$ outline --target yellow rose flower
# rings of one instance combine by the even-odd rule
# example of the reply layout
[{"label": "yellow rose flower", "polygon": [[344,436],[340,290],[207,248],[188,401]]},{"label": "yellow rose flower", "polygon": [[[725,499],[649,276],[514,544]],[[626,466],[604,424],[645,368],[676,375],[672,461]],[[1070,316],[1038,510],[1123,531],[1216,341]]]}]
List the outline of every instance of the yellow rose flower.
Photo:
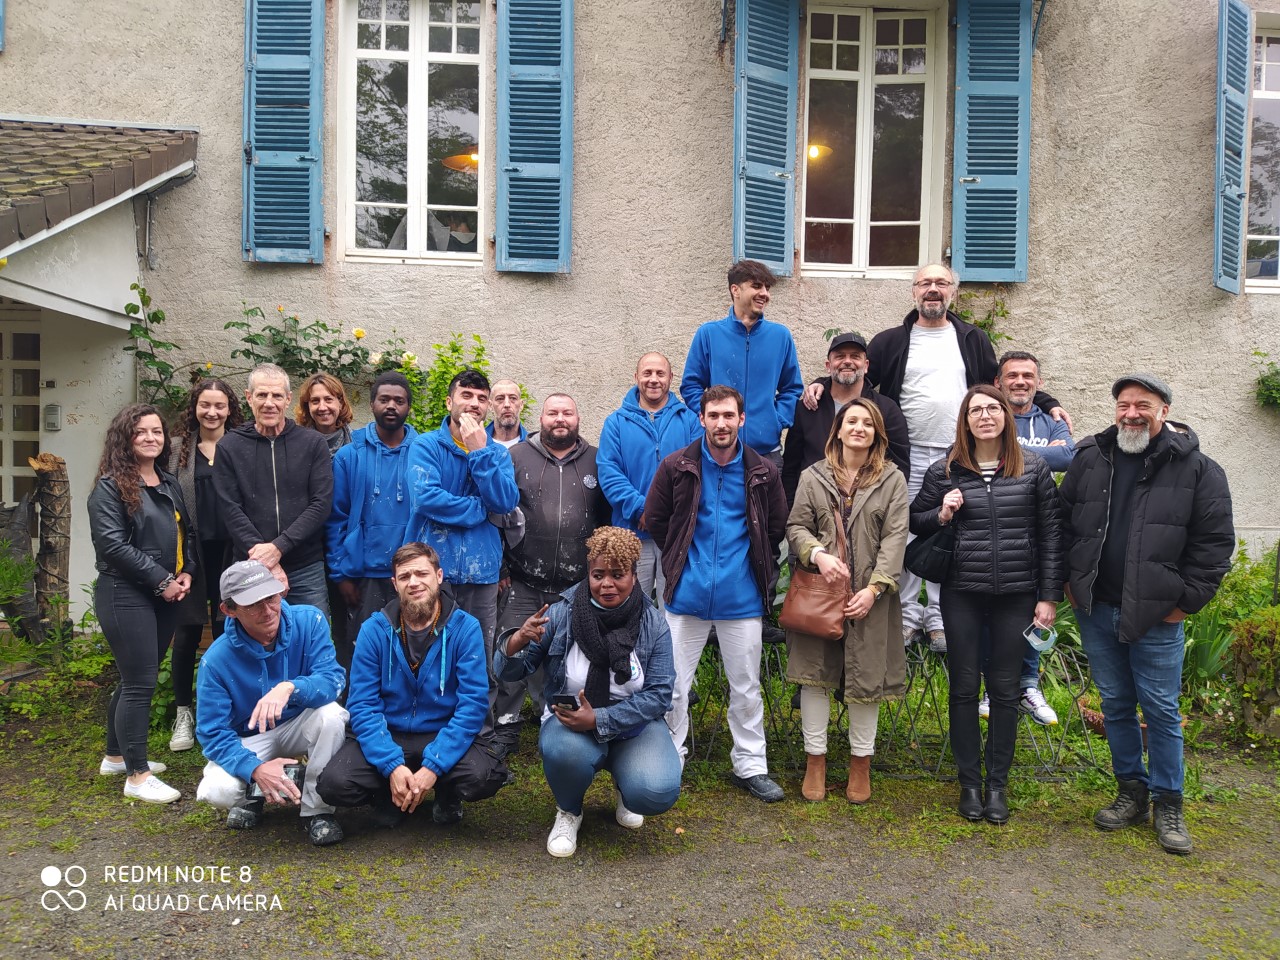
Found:
[{"label": "yellow rose flower", "polygon": [[417,361],[416,354],[407,351],[402,354],[402,364],[409,366],[415,365]]},{"label": "yellow rose flower", "polygon": [[206,362],[205,367],[206,371],[212,371],[213,367],[213,366],[212,362]]},{"label": "yellow rose flower", "polygon": [[278,305],[277,308],[278,312],[282,314],[284,313],[284,309],[283,305]]},{"label": "yellow rose flower", "polygon": [[353,336],[357,341],[362,340],[366,335],[366,331],[362,328],[358,327],[353,329]]}]

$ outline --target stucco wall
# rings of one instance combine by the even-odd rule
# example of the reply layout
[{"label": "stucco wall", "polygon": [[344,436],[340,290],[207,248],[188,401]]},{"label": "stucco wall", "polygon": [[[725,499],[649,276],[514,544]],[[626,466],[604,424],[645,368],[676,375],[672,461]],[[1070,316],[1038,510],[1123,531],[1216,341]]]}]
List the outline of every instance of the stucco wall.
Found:
[{"label": "stucco wall", "polygon": [[[243,22],[242,4],[181,5],[51,0],[39,8],[12,4],[0,73],[8,112],[198,125],[201,135],[197,180],[158,199],[154,236],[157,270],[143,278],[195,359],[217,358],[233,345],[221,324],[238,316],[241,300],[368,329],[375,344],[395,330],[423,353],[450,330],[475,331],[487,338],[497,371],[520,378],[536,396],[561,388],[580,397],[584,432],[592,437],[629,383],[636,356],[660,348],[679,366],[695,325],[725,313],[724,271],[730,259],[732,43],[719,47],[719,0],[639,0],[626,4],[577,4],[573,273],[569,276],[498,275],[489,248],[483,268],[347,263],[329,251],[323,268],[249,266],[239,260]],[[1251,400],[1254,346],[1280,355],[1280,296],[1228,296],[1210,285],[1217,0],[1049,0],[1036,53],[1030,279],[1008,293],[1010,345],[1038,352],[1053,390],[1074,413],[1078,434],[1110,423],[1109,382],[1130,367],[1147,367],[1167,377],[1175,389],[1174,417],[1191,423],[1231,478],[1240,533],[1280,529],[1280,473],[1269,466],[1280,441],[1280,419]],[[908,281],[798,278],[779,284],[770,316],[793,327],[807,375],[820,371],[823,330],[834,325],[872,333],[898,322],[911,304]],[[326,129],[326,221],[336,224],[333,111]],[[330,3],[328,102],[333,105],[335,17]],[[494,49],[494,4],[485,3],[487,50]],[[491,70],[484,78],[491,129],[495,113]],[[1264,0],[1259,7],[1280,11],[1280,0]]]}]

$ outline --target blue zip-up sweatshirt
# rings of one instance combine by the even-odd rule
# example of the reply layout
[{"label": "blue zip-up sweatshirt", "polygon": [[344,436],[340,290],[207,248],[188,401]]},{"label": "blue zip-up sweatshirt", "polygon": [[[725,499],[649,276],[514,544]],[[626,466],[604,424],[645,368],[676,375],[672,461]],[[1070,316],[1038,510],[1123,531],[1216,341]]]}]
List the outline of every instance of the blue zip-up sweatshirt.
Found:
[{"label": "blue zip-up sweatshirt", "polygon": [[502,555],[501,533],[488,519],[488,514],[509,514],[520,501],[509,451],[491,438],[485,447],[469,454],[454,442],[447,416],[438,430],[418,436],[409,453],[410,516],[403,542],[420,541],[437,550],[446,580],[456,584],[494,584],[499,580]]},{"label": "blue zip-up sweatshirt", "polygon": [[328,622],[318,608],[300,604],[294,607],[282,600],[280,622],[274,648],[268,650],[242,630],[235,618],[227,617],[223,634],[204,653],[197,677],[197,718],[196,735],[206,759],[215,763],[234,776],[248,782],[261,760],[241,743],[241,738],[260,732],[246,726],[258,701],[283,680],[292,682],[295,688],[276,726],[289,722],[306,709],[323,706],[336,700],[345,686],[345,672],[336,659]]},{"label": "blue zip-up sweatshirt", "polygon": [[701,395],[709,387],[720,383],[737,389],[744,396],[746,419],[741,434],[744,441],[762,455],[767,455],[779,446],[782,431],[792,425],[796,403],[804,389],[794,341],[788,327],[761,318],[748,330],[731,309],[726,318],[702,324],[694,334],[684,366],[680,387],[681,396],[690,410],[700,412]]},{"label": "blue zip-up sweatshirt", "polygon": [[[1064,421],[1056,421],[1042,409],[1034,405],[1028,414],[1015,414],[1016,430],[1019,443],[1024,447],[1033,451],[1046,461],[1051,471],[1062,472],[1067,469],[1075,455],[1075,443]],[[1050,446],[1051,441],[1063,439],[1066,445]]]},{"label": "blue zip-up sweatshirt", "polygon": [[699,416],[673,394],[669,394],[664,408],[652,413],[640,406],[638,388],[633,386],[626,395],[620,408],[607,417],[603,426],[596,458],[597,474],[601,488],[612,509],[613,525],[631,529],[644,539],[650,539],[649,534],[637,528],[652,480],[662,459],[673,452],[685,448],[703,433]]},{"label": "blue zip-up sweatshirt", "polygon": [[[523,424],[518,424],[518,443],[527,440],[528,432]],[[492,439],[494,435],[494,424],[491,420],[485,427],[486,435]]]},{"label": "blue zip-up sweatshirt", "polygon": [[334,581],[368,578],[390,578],[392,574],[392,556],[402,544],[410,509],[407,470],[410,450],[417,433],[411,425],[404,424],[405,436],[396,448],[389,447],[378,436],[376,425],[371,423],[353,433],[351,442],[338,450],[333,459],[334,490],[333,507],[325,528],[329,577]]},{"label": "blue zip-up sweatshirt", "polygon": [[451,770],[471,746],[480,731],[489,708],[489,684],[484,643],[478,620],[458,607],[442,592],[441,622],[415,677],[408,663],[400,636],[400,603],[397,597],[361,626],[351,668],[351,685],[347,703],[351,728],[367,761],[386,778],[405,761],[403,750],[393,738],[393,734],[438,733],[424,751],[422,763],[439,777]]},{"label": "blue zip-up sweatshirt", "polygon": [[700,497],[693,537],[684,567],[667,608],[673,613],[690,615],[706,620],[760,617],[763,611],[760,589],[751,566],[742,444],[738,444],[734,458],[723,467],[712,458],[704,438],[700,446],[702,458]]}]

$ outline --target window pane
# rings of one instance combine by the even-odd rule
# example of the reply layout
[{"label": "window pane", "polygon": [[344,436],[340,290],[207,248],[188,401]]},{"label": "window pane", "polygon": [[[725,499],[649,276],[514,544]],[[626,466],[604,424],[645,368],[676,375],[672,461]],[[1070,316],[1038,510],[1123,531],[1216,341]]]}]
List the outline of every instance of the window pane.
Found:
[{"label": "window pane", "polygon": [[409,21],[409,0],[386,0],[385,8],[386,10],[385,20],[394,22],[405,23]]},{"label": "window pane", "polygon": [[12,444],[14,462],[15,466],[28,466],[27,461],[38,456],[40,445],[39,441],[23,441],[15,440]]},{"label": "window pane", "polygon": [[457,53],[478,54],[480,49],[479,29],[457,28]]},{"label": "window pane", "polygon": [[805,223],[805,247],[804,254],[806,262],[815,263],[850,264],[852,259],[853,225],[846,223]]},{"label": "window pane", "polygon": [[356,201],[407,203],[408,63],[397,61],[361,60],[357,62]]},{"label": "window pane", "polygon": [[872,226],[870,230],[868,265],[874,267],[915,266],[919,260],[919,226],[902,226],[880,227]]},{"label": "window pane", "polygon": [[837,34],[837,39],[844,41],[857,41],[860,36],[860,18],[855,15],[842,15],[838,17]]},{"label": "window pane", "polygon": [[823,43],[812,43],[810,46],[810,67],[817,69],[830,69],[832,66],[832,48],[831,44]]},{"label": "window pane", "polygon": [[1280,100],[1255,98],[1252,103],[1254,112],[1251,147],[1248,234],[1280,235]]},{"label": "window pane", "polygon": [[40,335],[36,333],[13,333],[12,338],[12,359],[17,360],[38,361],[40,357]]},{"label": "window pane", "polygon": [[377,24],[358,24],[358,47],[363,50],[381,50],[381,26]]},{"label": "window pane", "polygon": [[407,227],[407,210],[403,208],[369,207],[357,206],[355,212],[356,243],[358,247],[370,249],[401,250],[406,249]]},{"label": "window pane", "polygon": [[14,369],[13,374],[13,397],[36,397],[40,396],[39,371],[34,369]]},{"label": "window pane", "polygon": [[478,249],[476,230],[477,215],[471,212],[429,209],[427,246],[429,250],[438,250],[461,253],[475,253]]},{"label": "window pane", "polygon": [[1249,240],[1246,247],[1246,278],[1277,281],[1277,266],[1280,261],[1280,241],[1258,240]]},{"label": "window pane", "polygon": [[480,23],[480,4],[477,2],[466,2],[466,0],[461,0],[456,7],[456,14],[457,22],[462,23]]},{"label": "window pane", "polygon": [[435,22],[448,23],[452,21],[452,3],[447,0],[433,0],[429,4],[429,20]]},{"label": "window pane", "polygon": [[359,0],[358,7],[358,18],[376,20],[381,18],[382,5],[381,0]]},{"label": "window pane", "polygon": [[926,52],[924,48],[907,48],[903,50],[903,74],[921,74],[925,72],[926,66]]},{"label": "window pane", "polygon": [[859,68],[859,55],[860,47],[856,45],[842,44],[837,46],[836,69],[851,71],[857,71]]},{"label": "window pane", "polygon": [[876,21],[876,33],[875,42],[879,45],[899,45],[899,30],[901,21],[895,18],[881,18]]},{"label": "window pane", "polygon": [[923,158],[924,106],[924,84],[877,86],[874,99],[874,145],[872,162],[871,221],[918,220],[920,216],[921,173]]},{"label": "window pane", "polygon": [[903,22],[903,44],[924,44],[926,41],[926,21],[923,19],[908,19]]},{"label": "window pane", "polygon": [[36,488],[36,481],[34,476],[15,476],[12,478],[13,484],[13,492],[14,496],[12,502],[16,503],[21,501],[24,496],[34,499]]},{"label": "window pane", "polygon": [[429,30],[429,50],[432,52],[442,52],[447,53],[452,52],[452,27],[431,27]]},{"label": "window pane", "polygon": [[1269,92],[1276,92],[1280,91],[1280,65],[1272,64],[1265,68],[1263,74],[1264,82],[1263,89]]},{"label": "window pane", "polygon": [[428,72],[428,161],[427,200],[434,205],[477,206],[478,171],[474,168],[452,169],[443,163],[445,158],[473,153],[479,141],[479,66],[472,64],[432,64]]},{"label": "window pane", "polygon": [[1266,58],[1267,62],[1274,63],[1280,62],[1280,37],[1271,36],[1266,38]]},{"label": "window pane", "polygon": [[847,219],[853,217],[858,81],[813,79],[809,85],[809,107],[807,151],[816,146],[831,148],[829,154],[815,158],[807,157],[806,170],[805,217],[812,219]]},{"label": "window pane", "polygon": [[883,49],[878,47],[875,52],[875,73],[879,75],[893,75],[898,73],[899,55],[899,50],[895,48]]},{"label": "window pane", "polygon": [[827,13],[814,13],[811,18],[811,23],[810,34],[812,38],[829,40],[833,38],[834,15]]},{"label": "window pane", "polygon": [[17,432],[38,432],[40,428],[40,405],[14,404],[12,408],[13,412],[13,430]]}]

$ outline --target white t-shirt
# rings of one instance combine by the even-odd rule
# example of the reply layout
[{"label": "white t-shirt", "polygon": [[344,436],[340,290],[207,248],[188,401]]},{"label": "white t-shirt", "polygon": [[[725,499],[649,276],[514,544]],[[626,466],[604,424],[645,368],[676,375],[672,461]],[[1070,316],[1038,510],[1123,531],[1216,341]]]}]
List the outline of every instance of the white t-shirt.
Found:
[{"label": "white t-shirt", "polygon": [[[584,690],[590,667],[590,662],[575,642],[570,648],[565,657],[565,694],[577,696],[578,691]],[[630,655],[630,677],[625,684],[619,685],[615,681],[610,669],[610,698],[615,701],[621,701],[642,690],[644,685],[644,671],[634,651]],[[547,719],[551,714],[549,704],[544,709],[543,720]],[[601,707],[605,704],[593,704],[593,707]]]},{"label": "white t-shirt", "polygon": [[907,423],[909,440],[914,445],[947,446],[954,442],[957,418],[962,400],[968,388],[965,366],[954,327],[949,323],[943,328],[925,328],[918,323],[912,326],[908,356],[900,395],[899,404]]}]

